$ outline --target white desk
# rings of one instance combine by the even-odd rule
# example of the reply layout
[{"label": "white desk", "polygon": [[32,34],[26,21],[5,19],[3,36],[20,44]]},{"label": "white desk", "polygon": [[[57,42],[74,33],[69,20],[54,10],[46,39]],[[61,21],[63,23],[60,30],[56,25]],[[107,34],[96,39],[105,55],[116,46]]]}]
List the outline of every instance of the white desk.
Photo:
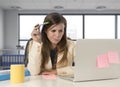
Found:
[{"label": "white desk", "polygon": [[29,78],[29,76],[25,78],[25,82],[23,83],[16,84],[12,84],[11,85],[10,80],[2,81],[0,81],[0,87],[120,87],[120,79],[107,80],[97,81],[83,82],[74,82],[67,80],[62,79],[58,77],[55,79],[46,79],[41,76],[30,76]]}]

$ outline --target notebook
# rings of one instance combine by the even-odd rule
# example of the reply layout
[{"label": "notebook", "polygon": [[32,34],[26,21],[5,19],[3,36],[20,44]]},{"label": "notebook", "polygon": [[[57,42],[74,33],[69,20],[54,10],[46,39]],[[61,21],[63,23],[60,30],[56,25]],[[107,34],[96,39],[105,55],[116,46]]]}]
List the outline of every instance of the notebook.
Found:
[{"label": "notebook", "polygon": [[75,54],[75,58],[74,75],[72,76],[63,76],[60,78],[68,79],[74,81],[93,81],[102,80],[111,79],[115,79],[120,77],[120,39],[78,39],[76,42]]}]

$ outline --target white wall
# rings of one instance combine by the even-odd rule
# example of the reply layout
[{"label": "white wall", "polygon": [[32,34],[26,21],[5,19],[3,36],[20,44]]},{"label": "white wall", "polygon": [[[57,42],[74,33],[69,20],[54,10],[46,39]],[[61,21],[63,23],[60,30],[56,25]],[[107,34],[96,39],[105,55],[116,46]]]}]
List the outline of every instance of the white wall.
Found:
[{"label": "white wall", "polygon": [[0,50],[3,49],[3,45],[4,47],[3,42],[4,41],[3,37],[4,31],[3,33],[3,28],[4,24],[3,26],[4,22],[4,15],[2,14],[4,14],[2,9],[0,9]]},{"label": "white wall", "polygon": [[17,11],[11,10],[6,10],[8,11],[4,11],[4,22],[5,20],[4,25],[5,25],[4,29],[5,27],[4,34],[5,32],[4,37],[4,49],[8,49],[12,51],[9,51],[14,53],[18,51],[16,51],[16,46],[18,43],[18,15]]}]

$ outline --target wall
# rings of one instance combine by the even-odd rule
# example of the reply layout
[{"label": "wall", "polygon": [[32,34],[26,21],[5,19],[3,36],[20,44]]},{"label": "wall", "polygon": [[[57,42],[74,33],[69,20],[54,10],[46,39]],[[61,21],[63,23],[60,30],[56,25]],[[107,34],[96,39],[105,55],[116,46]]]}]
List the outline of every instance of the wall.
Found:
[{"label": "wall", "polygon": [[3,45],[4,47],[3,42],[4,41],[3,37],[4,31],[3,33],[4,24],[3,26],[4,22],[4,15],[2,14],[4,14],[2,9],[0,9],[0,50],[3,49]]},{"label": "wall", "polygon": [[5,18],[4,19],[5,23],[4,21],[5,25],[4,23],[5,26],[4,29],[5,27],[4,34],[5,32],[4,37],[4,49],[6,49],[6,52],[16,53],[17,51],[16,50],[16,46],[18,43],[18,14],[16,10],[8,10],[3,12],[5,13],[4,16]]}]

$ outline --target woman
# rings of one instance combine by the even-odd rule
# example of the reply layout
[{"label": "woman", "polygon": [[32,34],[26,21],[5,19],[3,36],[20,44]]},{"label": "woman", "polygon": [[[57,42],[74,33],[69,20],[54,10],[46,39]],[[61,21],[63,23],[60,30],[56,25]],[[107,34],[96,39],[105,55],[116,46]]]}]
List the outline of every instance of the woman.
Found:
[{"label": "woman", "polygon": [[44,20],[44,25],[43,25],[41,33],[39,31],[39,27],[38,29],[34,29],[31,35],[32,35],[33,42],[32,40],[29,48],[28,61],[28,66],[27,64],[28,70],[29,70],[31,75],[47,74],[51,74],[64,75],[73,74],[73,69],[72,65],[74,57],[74,48],[75,46],[73,41],[67,39],[66,35],[66,31],[67,25],[66,20],[61,14],[57,13],[51,13],[47,15]]}]

